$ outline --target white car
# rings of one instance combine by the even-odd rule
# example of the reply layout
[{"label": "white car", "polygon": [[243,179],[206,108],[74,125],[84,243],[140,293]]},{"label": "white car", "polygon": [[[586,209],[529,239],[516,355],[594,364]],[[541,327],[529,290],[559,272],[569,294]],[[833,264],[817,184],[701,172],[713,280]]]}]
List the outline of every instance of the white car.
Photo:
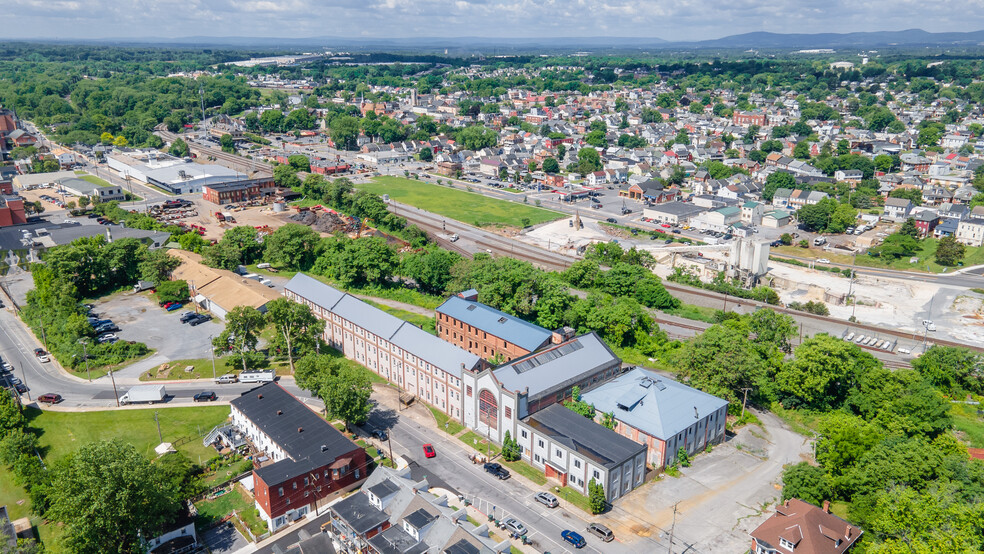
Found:
[{"label": "white car", "polygon": [[855,335],[855,333],[854,332],[850,332],[844,339],[846,341],[851,341],[854,339]]},{"label": "white car", "polygon": [[454,242],[458,241],[460,237],[459,236],[458,234],[454,234],[449,238],[450,242]]},{"label": "white car", "polygon": [[857,344],[861,344],[865,339],[866,338],[865,335],[861,334],[855,340],[855,341]]},{"label": "white car", "polygon": [[922,325],[929,331],[936,331],[936,328],[935,323],[931,320],[923,320]]},{"label": "white car", "polygon": [[97,338],[97,342],[101,344],[108,342],[114,342],[118,340],[118,336],[113,333],[106,333],[101,335]]},{"label": "white car", "polygon": [[822,263],[827,264],[831,263],[829,259],[825,258],[820,258],[816,260],[818,264],[819,263]]}]

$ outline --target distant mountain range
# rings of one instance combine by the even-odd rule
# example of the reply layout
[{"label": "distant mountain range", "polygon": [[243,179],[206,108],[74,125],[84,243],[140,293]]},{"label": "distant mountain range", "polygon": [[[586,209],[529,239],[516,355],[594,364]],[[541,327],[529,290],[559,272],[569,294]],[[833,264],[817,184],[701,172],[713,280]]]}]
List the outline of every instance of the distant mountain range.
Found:
[{"label": "distant mountain range", "polygon": [[278,38],[266,37],[196,37],[99,40],[64,40],[56,42],[110,44],[145,44],[193,47],[243,47],[259,49],[327,49],[366,51],[390,51],[394,50],[435,52],[443,50],[466,51],[490,54],[497,50],[505,52],[528,51],[583,51],[667,49],[798,49],[839,48],[866,49],[882,47],[955,46],[972,46],[984,43],[984,31],[931,33],[920,29],[909,30],[847,33],[788,34],[764,32],[754,32],[698,41],[668,41],[654,37],[531,37],[526,38],[476,37],[353,38],[339,37]]}]

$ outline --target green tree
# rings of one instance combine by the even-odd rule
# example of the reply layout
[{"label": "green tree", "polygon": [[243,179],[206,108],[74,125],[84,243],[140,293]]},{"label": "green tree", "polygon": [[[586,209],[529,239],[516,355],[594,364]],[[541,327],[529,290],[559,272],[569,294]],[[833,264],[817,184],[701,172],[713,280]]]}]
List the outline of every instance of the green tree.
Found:
[{"label": "green tree", "polygon": [[172,143],[169,149],[169,153],[174,156],[179,157],[186,157],[190,156],[190,150],[188,145],[182,138],[176,138]]},{"label": "green tree", "polygon": [[406,254],[400,262],[400,274],[405,277],[413,279],[421,290],[430,294],[441,294],[447,291],[447,286],[452,277],[451,272],[452,267],[462,259],[457,253],[446,250],[435,245],[420,251]]},{"label": "green tree", "polygon": [[266,110],[259,116],[259,122],[263,130],[268,133],[284,131],[284,118],[283,113],[279,110]]},{"label": "green tree", "polygon": [[576,386],[572,387],[571,400],[564,402],[564,406],[573,411],[589,419],[593,419],[595,415],[595,410],[594,406],[581,400],[580,387]]},{"label": "green tree", "polygon": [[804,206],[797,211],[796,215],[799,222],[806,228],[812,231],[822,231],[826,229],[830,226],[832,217],[838,206],[836,200],[829,198],[824,198],[817,203]]},{"label": "green tree", "polygon": [[292,270],[307,270],[313,265],[318,256],[321,240],[320,235],[309,226],[293,223],[287,223],[269,235],[264,238],[264,259],[268,262]]},{"label": "green tree", "polygon": [[183,280],[176,280],[174,281],[162,281],[157,283],[156,292],[159,301],[164,302],[185,302],[189,297],[189,287],[187,282]]},{"label": "green tree", "polygon": [[162,249],[148,251],[144,256],[138,267],[141,279],[157,284],[165,281],[169,279],[172,272],[181,264],[181,260],[176,257],[169,255],[166,250]]},{"label": "green tree", "polygon": [[310,162],[307,156],[300,154],[296,154],[288,157],[288,166],[296,172],[301,171],[310,172]]},{"label": "green tree", "polygon": [[314,266],[313,271],[333,279],[346,286],[383,285],[394,274],[398,263],[394,250],[383,239],[372,237],[363,237],[355,240],[344,237],[332,237],[323,241],[324,249]]},{"label": "green tree", "polygon": [[603,484],[596,482],[593,478],[589,480],[588,489],[588,497],[589,507],[593,515],[594,514],[599,514],[605,511],[607,503]]},{"label": "green tree", "polygon": [[776,171],[769,175],[763,188],[762,195],[763,200],[771,202],[776,190],[780,188],[794,189],[796,185],[795,179],[792,174],[781,171]]},{"label": "green tree", "polygon": [[363,425],[368,418],[372,406],[369,402],[372,391],[372,385],[366,369],[356,366],[346,364],[341,366],[336,374],[322,374],[317,391],[318,396],[323,400],[329,419],[341,419],[348,424]]},{"label": "green tree", "polygon": [[278,332],[288,359],[292,374],[295,369],[294,361],[295,357],[295,350],[299,352],[312,350],[321,340],[325,327],[325,320],[316,317],[312,312],[310,306],[292,301],[286,298],[279,298],[267,304],[267,311],[265,315],[268,324],[273,325]]},{"label": "green tree", "polygon": [[883,243],[876,247],[869,249],[869,255],[883,256],[895,259],[900,258],[913,256],[919,249],[919,245],[917,241],[909,235],[900,233],[893,233],[884,239]]},{"label": "green tree", "polygon": [[811,156],[810,151],[810,144],[806,141],[800,141],[795,145],[793,152],[793,156],[797,159],[805,160],[809,160]]},{"label": "green tree", "polygon": [[507,430],[504,436],[502,446],[502,456],[504,460],[509,462],[518,461],[521,456],[521,451],[519,445],[511,436],[510,431]]},{"label": "green tree", "polygon": [[602,166],[598,151],[592,148],[587,147],[579,149],[577,156],[578,157],[577,170],[580,174],[585,174],[600,170]]},{"label": "green tree", "polygon": [[922,193],[919,189],[903,188],[898,188],[893,190],[889,194],[889,198],[901,198],[908,199],[916,206],[920,206],[922,203]]},{"label": "green tree", "polygon": [[20,405],[14,396],[10,391],[5,389],[0,392],[0,440],[11,432],[24,428],[26,421],[21,411]]},{"label": "green tree", "polygon": [[543,160],[542,165],[542,169],[545,173],[552,174],[557,174],[560,170],[560,166],[557,160],[552,157],[548,157]]},{"label": "green tree", "polygon": [[827,475],[823,468],[811,465],[805,462],[801,462],[795,465],[787,466],[784,470],[782,476],[783,483],[782,496],[783,501],[793,498],[799,499],[819,506],[825,500],[831,499],[831,488]]},{"label": "green tree", "polygon": [[428,147],[424,147],[419,151],[418,156],[420,161],[429,162],[433,160],[433,153],[432,149]]},{"label": "green tree", "polygon": [[834,210],[825,231],[832,233],[843,233],[848,227],[852,226],[856,223],[858,211],[849,204],[838,204]]},{"label": "green tree", "polygon": [[150,463],[132,446],[118,440],[86,444],[53,470],[56,487],[52,487],[49,518],[66,523],[67,535],[66,542],[72,552],[97,554],[116,553],[142,553],[147,551],[141,540],[156,535],[174,520],[179,506],[174,490],[170,489],[161,471]]},{"label": "green tree", "polygon": [[922,355],[912,361],[912,367],[930,383],[941,390],[956,396],[964,391],[979,394],[984,393],[984,375],[981,374],[980,369],[984,363],[980,355],[968,349],[963,348],[934,345]]},{"label": "green tree", "polygon": [[287,164],[274,167],[273,175],[275,184],[283,188],[298,189],[302,184],[297,175],[297,169]]},{"label": "green tree", "polygon": [[226,327],[220,335],[214,338],[212,342],[216,355],[221,355],[231,350],[241,363],[243,371],[247,370],[249,365],[255,361],[254,354],[259,340],[259,336],[267,322],[263,314],[254,308],[247,306],[238,306],[226,314]]},{"label": "green tree", "polygon": [[934,255],[936,260],[940,265],[951,266],[957,265],[960,260],[962,260],[965,254],[965,246],[959,242],[952,236],[947,236],[940,239]]},{"label": "green tree", "polygon": [[360,127],[358,119],[352,116],[341,116],[331,119],[329,124],[330,136],[336,147],[345,150],[355,150],[357,146],[357,139],[359,135]]},{"label": "green tree", "polygon": [[727,321],[711,327],[688,342],[674,354],[674,362],[689,385],[719,397],[727,399],[732,406],[741,406],[744,388],[751,388],[757,391],[763,390],[767,378],[782,359],[781,353],[771,353],[758,349],[748,338],[748,330],[742,322]]},{"label": "green tree", "polygon": [[230,134],[223,134],[220,138],[220,144],[222,151],[229,153],[235,153],[235,146],[233,138]]},{"label": "green tree", "polygon": [[816,409],[829,409],[838,407],[843,403],[860,373],[876,367],[879,362],[855,345],[825,334],[819,334],[807,339],[794,350],[794,359],[781,366],[775,376],[775,384],[779,395],[785,406],[801,406]]}]

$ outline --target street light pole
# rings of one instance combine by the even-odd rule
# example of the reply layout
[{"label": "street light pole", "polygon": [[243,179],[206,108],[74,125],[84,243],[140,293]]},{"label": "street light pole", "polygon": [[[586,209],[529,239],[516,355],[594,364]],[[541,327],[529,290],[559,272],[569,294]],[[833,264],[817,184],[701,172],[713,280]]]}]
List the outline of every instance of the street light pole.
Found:
[{"label": "street light pole", "polygon": [[88,380],[91,384],[91,374],[88,362],[87,351],[86,346],[88,342],[84,338],[79,341],[83,347],[84,357],[83,355],[84,362],[86,366]]}]

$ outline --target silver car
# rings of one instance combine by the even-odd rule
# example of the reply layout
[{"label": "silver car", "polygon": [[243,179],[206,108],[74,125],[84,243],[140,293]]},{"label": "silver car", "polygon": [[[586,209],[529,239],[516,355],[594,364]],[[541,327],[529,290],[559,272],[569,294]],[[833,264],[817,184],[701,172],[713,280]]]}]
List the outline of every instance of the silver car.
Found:
[{"label": "silver car", "polygon": [[536,501],[544,505],[549,508],[554,508],[558,506],[559,502],[556,496],[548,492],[539,492],[534,497]]},{"label": "silver car", "polygon": [[505,527],[508,532],[514,533],[521,536],[527,534],[527,529],[521,522],[514,518],[506,518],[502,523]]}]

